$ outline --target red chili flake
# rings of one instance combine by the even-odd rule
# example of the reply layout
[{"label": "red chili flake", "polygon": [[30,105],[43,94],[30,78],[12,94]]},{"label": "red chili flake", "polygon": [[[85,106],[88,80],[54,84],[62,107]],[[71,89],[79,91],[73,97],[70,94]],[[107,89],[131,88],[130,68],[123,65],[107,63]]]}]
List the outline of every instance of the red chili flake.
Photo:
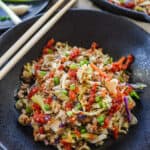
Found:
[{"label": "red chili flake", "polygon": [[76,93],[74,91],[70,90],[69,93],[69,97],[71,100],[75,100],[76,98]]},{"label": "red chili flake", "polygon": [[63,143],[64,150],[72,150],[71,144],[66,142],[66,141],[62,139],[60,142],[61,142],[62,145]]},{"label": "red chili flake", "polygon": [[89,101],[88,101],[90,106],[91,105],[94,103],[95,99],[95,95],[94,94],[92,98],[92,95],[90,95]]},{"label": "red chili flake", "polygon": [[39,88],[37,87],[33,87],[30,91],[28,95],[28,99],[32,99],[30,98],[39,91]]},{"label": "red chili flake", "polygon": [[121,103],[123,103],[119,100],[114,102],[114,99],[112,102],[112,105],[109,113],[112,114],[113,114],[119,110],[121,106]]},{"label": "red chili flake", "polygon": [[69,59],[74,59],[80,55],[80,50],[76,48],[77,49],[74,49],[71,53],[69,57]]},{"label": "red chili flake", "polygon": [[91,91],[90,92],[90,96],[88,102],[88,106],[87,104],[86,108],[88,112],[92,106],[92,105],[95,101],[95,94],[97,90],[97,84],[94,84],[92,87]]},{"label": "red chili flake", "polygon": [[32,104],[32,108],[34,111],[38,111],[38,113],[41,109],[39,105],[35,103]]},{"label": "red chili flake", "polygon": [[47,104],[51,104],[52,103],[52,99],[53,98],[49,97],[43,101]]},{"label": "red chili flake", "polygon": [[50,52],[54,50],[46,47],[43,49],[43,55],[48,54],[52,53]]},{"label": "red chili flake", "polygon": [[70,110],[74,107],[73,106],[72,102],[67,102],[65,105],[66,110]]},{"label": "red chili flake", "polygon": [[77,75],[76,70],[69,70],[68,73],[69,77],[75,79],[77,78]]},{"label": "red chili flake", "polygon": [[49,40],[46,46],[48,48],[50,48],[54,45],[55,41],[53,38]]},{"label": "red chili flake", "polygon": [[39,127],[39,132],[40,134],[44,134],[44,128],[43,127]]},{"label": "red chili flake", "polygon": [[103,129],[104,128],[108,128],[110,119],[109,117],[106,117],[104,121]]},{"label": "red chili flake", "polygon": [[40,69],[40,65],[39,64],[35,64],[34,67],[35,71],[39,70]]},{"label": "red chili flake", "polygon": [[113,134],[115,139],[118,139],[119,133],[119,131],[118,127],[114,127]]},{"label": "red chili flake", "polygon": [[43,48],[43,52],[41,53],[45,54],[48,54],[49,48],[45,48],[47,47]]},{"label": "red chili flake", "polygon": [[40,114],[36,113],[33,115],[34,122],[35,121],[38,123],[44,124],[48,122],[47,121],[45,118],[45,115],[41,113]]},{"label": "red chili flake", "polygon": [[92,92],[95,93],[97,89],[97,84],[94,84],[92,87]]},{"label": "red chili flake", "polygon": [[64,65],[60,65],[58,69],[60,70],[64,70]]},{"label": "red chili flake", "polygon": [[86,107],[86,111],[90,111],[91,107],[91,106],[92,105],[88,104],[84,107]]},{"label": "red chili flake", "polygon": [[125,2],[127,3],[123,3],[122,6],[128,8],[133,9],[135,7],[135,3],[133,2]]},{"label": "red chili flake", "polygon": [[52,78],[54,77],[54,72],[52,70],[49,74],[49,77]]}]

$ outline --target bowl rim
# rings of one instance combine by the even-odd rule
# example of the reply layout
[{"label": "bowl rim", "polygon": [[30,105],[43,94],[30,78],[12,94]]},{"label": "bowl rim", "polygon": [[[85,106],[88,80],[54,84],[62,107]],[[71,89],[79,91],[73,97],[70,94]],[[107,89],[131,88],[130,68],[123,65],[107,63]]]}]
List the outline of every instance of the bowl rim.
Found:
[{"label": "bowl rim", "polygon": [[[71,8],[68,12],[89,12],[96,13],[100,13],[107,16],[110,16],[116,19],[119,19],[126,22],[130,23],[130,24],[135,26],[136,29],[140,30],[146,34],[148,36],[150,36],[150,33],[147,32],[142,28],[137,25],[131,21],[124,17],[119,16],[114,14],[112,14],[102,11],[92,9],[88,10],[90,9]],[[24,24],[26,24],[26,23],[31,21],[34,20],[38,19],[43,13],[38,14],[37,16],[27,19],[19,24],[14,26],[13,28],[10,28],[6,31],[0,35],[0,40],[2,40],[5,35],[7,35],[11,30],[11,32],[16,28]]]},{"label": "bowl rim", "polygon": [[[145,14],[147,13],[139,12],[137,11],[132,9],[128,9],[123,7],[112,4],[109,2],[105,0],[91,0],[92,2],[100,6],[100,5],[106,7],[107,7],[107,8],[104,9],[109,11],[113,13],[114,12],[115,14],[119,14],[113,10],[110,10],[110,7],[109,10],[108,9],[108,5],[109,6],[111,6],[111,9],[115,9],[118,11],[120,11],[122,15],[132,18],[137,20],[141,20],[146,22],[149,23],[150,21],[150,15]],[[138,15],[137,17],[133,17],[133,15]],[[124,13],[129,13],[128,15]],[[139,18],[140,17],[142,18]]]}]

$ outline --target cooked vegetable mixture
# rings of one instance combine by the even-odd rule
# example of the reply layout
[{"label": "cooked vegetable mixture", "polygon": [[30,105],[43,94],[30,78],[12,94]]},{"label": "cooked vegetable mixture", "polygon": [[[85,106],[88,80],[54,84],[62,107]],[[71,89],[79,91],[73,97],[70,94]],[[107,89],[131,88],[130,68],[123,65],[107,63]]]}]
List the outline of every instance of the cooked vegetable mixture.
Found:
[{"label": "cooked vegetable mixture", "polygon": [[136,84],[128,84],[129,76],[126,70],[129,68],[134,59],[132,55],[120,58],[118,61],[113,61],[113,58],[103,53],[103,49],[98,47],[98,46],[94,41],[89,49],[74,46],[72,47],[66,43],[59,42],[55,43],[54,39],[50,39],[44,48],[42,56],[37,60],[31,63],[27,63],[24,67],[22,75],[22,82],[18,94],[18,99],[16,103],[16,108],[21,110],[21,114],[19,117],[19,123],[25,126],[28,125],[32,126],[34,139],[36,141],[43,141],[47,145],[54,145],[60,150],[89,150],[88,142],[97,145],[102,145],[107,138],[112,135],[116,140],[121,133],[126,134],[130,126],[137,123],[137,119],[131,112],[136,105],[135,101],[140,99],[136,91],[139,87],[141,89],[146,86],[140,83]]},{"label": "cooked vegetable mixture", "polygon": [[119,6],[127,8],[137,10],[135,11],[143,12],[149,15],[150,15],[150,0],[107,0],[110,2]]}]

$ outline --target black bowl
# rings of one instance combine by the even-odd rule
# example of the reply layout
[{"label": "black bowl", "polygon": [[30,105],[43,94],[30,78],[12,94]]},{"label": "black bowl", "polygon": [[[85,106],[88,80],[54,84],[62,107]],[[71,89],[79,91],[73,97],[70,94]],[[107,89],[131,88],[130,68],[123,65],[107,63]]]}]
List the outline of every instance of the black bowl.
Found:
[{"label": "black bowl", "polygon": [[[107,150],[105,149],[124,150],[149,150],[150,146],[150,116],[149,118],[150,110],[150,87],[149,89],[150,81],[150,39],[150,35],[132,23],[126,20],[119,17],[97,11],[79,10],[70,10],[52,29],[52,30],[47,33],[31,50],[0,83],[0,146],[4,146],[8,149],[13,150],[47,150],[54,149],[54,147],[46,146],[42,143],[35,143],[33,140],[32,131],[30,127],[23,127],[17,123],[18,113],[14,106],[15,102],[14,95],[18,86],[19,82],[19,78],[23,64],[36,58],[40,55],[42,48],[51,37],[55,38],[56,41],[67,41],[71,44],[85,47],[89,47],[92,41],[96,41],[100,46],[104,48],[104,52],[109,54],[116,59],[124,55],[127,55],[131,53],[135,56],[135,61],[131,68],[132,72],[132,81],[134,82],[138,81],[139,82],[146,83],[148,86],[141,95],[141,99],[138,103],[135,113],[139,121],[138,125],[131,127],[129,133],[125,136],[121,136],[118,141],[111,140],[107,141],[104,146],[100,147],[91,147],[96,150],[100,149]],[[7,50],[33,23],[38,17],[27,21],[17,26],[13,29],[4,34],[0,39],[0,50],[1,54]]]},{"label": "black bowl", "polygon": [[150,22],[150,16],[144,13],[140,12],[130,9],[124,8],[125,7],[120,7],[116,5],[112,4],[106,0],[90,0],[93,2],[98,6],[99,6],[103,9],[114,13],[117,14],[122,15],[138,20],[148,22]]}]

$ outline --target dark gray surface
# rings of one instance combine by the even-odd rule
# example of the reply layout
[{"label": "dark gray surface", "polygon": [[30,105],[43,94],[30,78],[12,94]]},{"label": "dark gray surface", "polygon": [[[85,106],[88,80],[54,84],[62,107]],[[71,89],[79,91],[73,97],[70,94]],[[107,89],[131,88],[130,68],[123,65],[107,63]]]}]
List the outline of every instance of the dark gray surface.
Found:
[{"label": "dark gray surface", "polygon": [[[119,17],[103,13],[91,11],[70,11],[60,20],[52,30],[45,35],[42,39],[16,66],[0,83],[0,141],[4,146],[10,150],[50,150],[55,149],[50,146],[46,147],[41,143],[35,143],[33,140],[32,131],[30,127],[23,127],[17,123],[18,112],[16,110],[14,106],[15,104],[14,94],[17,88],[19,81],[19,76],[24,63],[36,58],[40,55],[42,48],[48,39],[52,37],[60,41],[68,41],[69,44],[87,47],[89,47],[92,41],[96,41],[100,46],[104,48],[104,52],[108,53],[116,59],[124,55],[131,53],[135,56],[135,61],[131,68],[133,77],[132,78],[133,83],[136,81],[146,83],[148,86],[141,95],[141,100],[137,103],[137,107],[135,113],[139,121],[138,125],[130,128],[129,133],[125,136],[120,137],[118,141],[111,140],[107,141],[103,147],[92,147],[93,150],[150,150],[150,127],[149,129],[150,121],[150,98],[149,100],[150,94],[150,58],[150,35],[145,32],[141,29],[133,24]],[[19,26],[15,27],[14,30],[11,30],[0,39],[0,50],[1,54],[11,46],[20,36],[36,19],[32,19],[31,21],[25,22]]]}]

